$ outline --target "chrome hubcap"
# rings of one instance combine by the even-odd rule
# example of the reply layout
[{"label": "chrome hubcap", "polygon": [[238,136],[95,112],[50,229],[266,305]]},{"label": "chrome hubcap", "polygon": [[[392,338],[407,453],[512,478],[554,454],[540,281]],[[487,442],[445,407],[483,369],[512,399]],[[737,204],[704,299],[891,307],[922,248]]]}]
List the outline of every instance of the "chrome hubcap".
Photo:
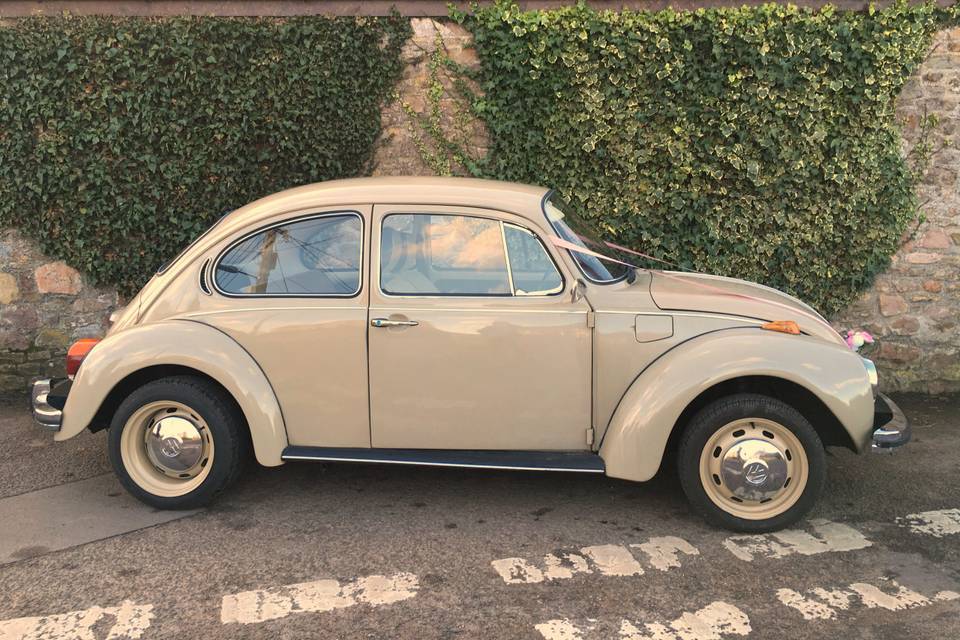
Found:
[{"label": "chrome hubcap", "polygon": [[770,442],[758,439],[746,439],[738,442],[724,453],[721,465],[721,476],[723,484],[736,496],[742,500],[760,501],[772,498],[783,488],[788,476],[788,465],[783,453]]},{"label": "chrome hubcap", "polygon": [[773,517],[789,509],[803,493],[808,478],[808,464],[806,454],[798,438],[788,428],[772,420],[757,418],[747,418],[731,422],[718,429],[707,441],[700,458],[700,476],[703,488],[712,502],[725,511],[740,518],[759,520]]},{"label": "chrome hubcap", "polygon": [[154,415],[144,434],[147,456],[152,464],[165,475],[177,478],[191,478],[198,474],[206,461],[207,438],[202,423],[191,415],[176,408],[171,407]]}]

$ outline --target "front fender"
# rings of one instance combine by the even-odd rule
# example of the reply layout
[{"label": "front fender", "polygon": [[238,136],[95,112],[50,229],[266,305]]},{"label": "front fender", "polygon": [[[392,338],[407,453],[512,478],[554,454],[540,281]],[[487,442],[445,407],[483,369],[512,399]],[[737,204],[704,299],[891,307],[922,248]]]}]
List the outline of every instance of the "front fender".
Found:
[{"label": "front fender", "polygon": [[701,393],[721,382],[744,376],[765,376],[783,379],[798,384],[816,395],[837,418],[857,445],[869,441],[874,411],[871,387],[865,367],[857,354],[843,346],[805,335],[797,336],[763,330],[757,327],[740,327],[707,333],[682,343],[664,354],[641,373],[623,396],[606,431],[599,451],[609,476],[640,481],[649,480],[658,470],[671,432],[684,409]]},{"label": "front fender", "polygon": [[194,321],[172,320],[138,326],[109,335],[87,355],[72,385],[64,408],[61,428],[55,436],[55,440],[65,440],[78,434],[89,425],[109,393],[118,383],[139,370],[155,365],[179,365],[200,371],[220,383],[236,400],[247,421],[257,460],[265,466],[282,465],[281,452],[288,445],[282,413],[275,394],[263,372],[250,355],[234,340],[215,328]]}]

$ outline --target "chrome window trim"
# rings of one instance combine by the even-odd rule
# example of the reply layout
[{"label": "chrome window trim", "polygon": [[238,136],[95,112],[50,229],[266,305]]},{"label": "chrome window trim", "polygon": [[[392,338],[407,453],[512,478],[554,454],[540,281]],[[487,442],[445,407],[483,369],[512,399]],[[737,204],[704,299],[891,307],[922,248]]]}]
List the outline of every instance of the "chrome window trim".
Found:
[{"label": "chrome window trim", "polygon": [[517,296],[516,289],[514,282],[511,263],[505,236],[505,228],[503,220],[498,220],[501,242],[505,260],[508,278],[508,282],[512,296]]},{"label": "chrome window trim", "polygon": [[[365,241],[365,230],[363,214],[354,210],[339,210],[319,213],[305,214],[269,224],[245,234],[235,241],[231,243],[219,253],[213,263],[211,282],[214,290],[221,295],[228,298],[320,298],[356,298],[363,289],[364,279]],[[358,287],[354,292],[347,294],[271,293],[258,293],[240,294],[224,292],[218,285],[216,274],[220,263],[228,252],[251,237],[274,228],[320,218],[333,217],[349,217],[356,217],[360,223],[360,247]]]},{"label": "chrome window trim", "polygon": [[[534,231],[522,225],[512,222],[507,222],[499,218],[482,215],[448,212],[431,212],[397,211],[384,214],[381,218],[379,228],[380,229],[376,265],[371,265],[371,271],[376,273],[377,289],[378,293],[385,298],[404,299],[438,298],[445,299],[469,299],[486,298],[509,299],[545,298],[559,296],[566,290],[567,280],[563,272],[539,235]],[[397,294],[389,293],[383,290],[381,281],[382,233],[384,221],[393,215],[401,215],[452,216],[478,218],[497,222],[500,226],[505,260],[507,264],[508,273],[510,273],[509,255],[503,234],[503,224],[509,224],[529,232],[541,243],[547,256],[553,264],[561,280],[561,287],[557,292],[546,294],[518,295],[514,293],[494,294],[485,293],[477,294],[444,294],[438,293],[416,294]],[[509,283],[513,292],[512,275]]]}]

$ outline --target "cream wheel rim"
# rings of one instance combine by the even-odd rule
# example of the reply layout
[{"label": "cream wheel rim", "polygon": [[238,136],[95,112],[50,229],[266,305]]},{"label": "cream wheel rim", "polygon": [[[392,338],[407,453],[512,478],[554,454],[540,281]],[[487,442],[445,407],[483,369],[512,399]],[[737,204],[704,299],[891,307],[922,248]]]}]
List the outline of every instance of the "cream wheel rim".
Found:
[{"label": "cream wheel rim", "polygon": [[174,401],[158,401],[143,405],[128,418],[121,433],[120,452],[124,467],[133,481],[144,490],[154,495],[164,497],[177,497],[187,494],[201,485],[209,474],[212,467],[214,452],[214,442],[208,426],[199,413],[182,403]]},{"label": "cream wheel rim", "polygon": [[763,520],[782,514],[795,504],[802,494],[809,478],[809,462],[804,449],[796,435],[786,427],[774,421],[760,418],[744,418],[729,423],[720,428],[708,440],[700,456],[700,478],[706,494],[715,505],[734,516],[751,520]]}]

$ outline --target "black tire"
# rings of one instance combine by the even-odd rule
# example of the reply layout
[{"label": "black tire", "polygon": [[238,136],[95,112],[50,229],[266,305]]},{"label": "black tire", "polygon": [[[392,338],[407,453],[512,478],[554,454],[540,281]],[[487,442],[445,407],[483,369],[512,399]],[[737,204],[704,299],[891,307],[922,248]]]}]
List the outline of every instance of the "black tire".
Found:
[{"label": "black tire", "polygon": [[[141,501],[155,508],[169,510],[193,509],[207,505],[238,478],[249,455],[249,437],[244,418],[232,398],[218,386],[200,377],[188,376],[171,376],[148,383],[138,388],[121,403],[111,421],[108,437],[109,458],[117,477],[128,492]],[[126,467],[121,450],[123,432],[132,415],[147,404],[164,401],[173,401],[187,406],[201,416],[207,427],[214,446],[211,467],[199,485],[183,495],[171,496],[157,495],[136,482]]]},{"label": "black tire", "polygon": [[[794,524],[810,511],[821,493],[826,479],[826,456],[822,442],[815,429],[801,413],[785,402],[768,396],[744,393],[733,395],[716,400],[699,411],[688,424],[681,438],[677,456],[678,471],[682,487],[693,508],[712,524],[731,530],[744,533],[761,533],[778,530]],[[762,519],[754,519],[737,516],[721,508],[708,494],[701,479],[701,454],[715,433],[732,422],[749,418],[772,421],[789,430],[803,447],[807,462],[807,476],[806,485],[795,502],[781,513]]]}]

